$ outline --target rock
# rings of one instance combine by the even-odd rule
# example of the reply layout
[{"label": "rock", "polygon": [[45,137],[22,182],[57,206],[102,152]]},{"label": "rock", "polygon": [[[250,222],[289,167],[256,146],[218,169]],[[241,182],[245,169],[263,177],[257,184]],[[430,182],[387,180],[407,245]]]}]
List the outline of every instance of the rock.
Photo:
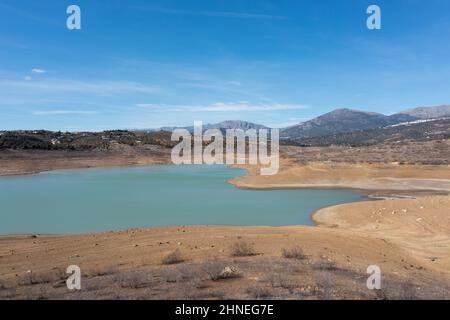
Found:
[{"label": "rock", "polygon": [[231,278],[236,277],[240,275],[240,271],[237,267],[233,266],[226,266],[222,271],[220,274],[220,278]]}]

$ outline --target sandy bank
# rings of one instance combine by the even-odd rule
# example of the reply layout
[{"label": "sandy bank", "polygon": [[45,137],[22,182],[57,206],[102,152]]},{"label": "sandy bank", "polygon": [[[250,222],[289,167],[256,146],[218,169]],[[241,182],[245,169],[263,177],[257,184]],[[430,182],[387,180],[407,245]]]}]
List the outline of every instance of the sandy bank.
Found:
[{"label": "sandy bank", "polygon": [[450,192],[450,168],[446,166],[418,165],[380,164],[354,163],[332,163],[324,162],[301,165],[288,160],[282,160],[278,174],[271,176],[265,176],[259,175],[259,168],[246,166],[240,166],[248,170],[248,175],[233,179],[229,182],[239,188],[261,189],[312,188],[350,188],[368,190],[416,191],[423,190]]}]

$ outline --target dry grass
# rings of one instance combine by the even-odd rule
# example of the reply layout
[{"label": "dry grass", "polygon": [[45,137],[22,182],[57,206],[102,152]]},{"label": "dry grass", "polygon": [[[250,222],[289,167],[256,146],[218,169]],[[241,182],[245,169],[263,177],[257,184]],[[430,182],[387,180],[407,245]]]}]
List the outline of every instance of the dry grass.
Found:
[{"label": "dry grass", "polygon": [[129,273],[120,273],[114,276],[114,282],[119,283],[122,288],[130,288],[134,289],[145,288],[150,287],[152,284],[152,276],[145,272],[131,272]]},{"label": "dry grass", "polygon": [[91,277],[96,277],[110,275],[115,274],[119,272],[118,268],[114,266],[108,266],[110,267],[100,268],[96,268],[88,272],[87,275]]},{"label": "dry grass", "polygon": [[55,269],[48,272],[36,272],[30,271],[25,274],[21,275],[18,280],[18,284],[23,286],[41,284],[45,284],[57,282],[66,279],[66,274],[59,269]]},{"label": "dry grass", "polygon": [[180,263],[184,261],[183,257],[179,249],[178,249],[173,252],[169,254],[162,259],[162,264],[167,265],[175,264]]},{"label": "dry grass", "polygon": [[273,272],[268,275],[263,281],[267,281],[274,288],[279,288],[291,290],[298,287],[299,285],[296,278],[283,272]]},{"label": "dry grass", "polygon": [[235,257],[253,256],[257,254],[255,250],[251,244],[245,241],[235,242],[231,247],[231,255]]},{"label": "dry grass", "polygon": [[318,270],[327,271],[333,271],[337,270],[337,266],[335,262],[330,260],[324,259],[320,259],[322,260],[313,263],[313,268]]},{"label": "dry grass", "polygon": [[267,286],[257,285],[256,286],[252,286],[247,288],[246,293],[251,297],[255,299],[264,299],[273,298],[275,294]]},{"label": "dry grass", "polygon": [[283,248],[282,251],[282,256],[287,259],[308,260],[307,259],[308,257],[304,254],[303,250],[299,247],[294,247],[289,249]]},{"label": "dry grass", "polygon": [[162,278],[167,282],[170,283],[183,282],[200,279],[201,281],[202,277],[201,272],[199,272],[198,268],[193,265],[179,265],[174,268],[168,269],[163,270],[161,274]]},{"label": "dry grass", "polygon": [[242,272],[236,266],[231,266],[225,262],[216,260],[214,260],[205,262],[202,266],[202,271],[208,275],[209,279],[215,281],[223,279],[237,278],[241,276]]}]

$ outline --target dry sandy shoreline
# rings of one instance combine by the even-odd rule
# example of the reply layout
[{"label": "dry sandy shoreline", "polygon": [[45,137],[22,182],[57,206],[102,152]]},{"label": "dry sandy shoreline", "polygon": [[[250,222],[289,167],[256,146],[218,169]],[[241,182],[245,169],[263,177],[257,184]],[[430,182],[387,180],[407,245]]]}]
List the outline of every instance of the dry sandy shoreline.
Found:
[{"label": "dry sandy shoreline", "polygon": [[[309,256],[319,258],[325,256],[340,266],[364,273],[368,264],[381,264],[384,272],[406,278],[413,276],[419,279],[434,278],[450,280],[450,175],[449,166],[413,166],[356,164],[315,163],[304,165],[294,164],[288,160],[283,160],[278,175],[267,177],[256,175],[257,167],[245,167],[249,174],[229,181],[237,187],[258,189],[273,188],[352,188],[387,199],[346,204],[320,209],[312,215],[317,225],[313,227],[237,227],[215,226],[179,226],[108,232],[98,234],[37,236],[23,235],[0,236],[0,281],[14,281],[26,276],[27,272],[44,273],[50,270],[63,269],[72,264],[78,265],[89,272],[94,273],[101,269],[116,268],[121,271],[145,267],[161,268],[161,258],[178,248],[188,262],[196,263],[212,257],[221,258],[229,257],[229,245],[243,239],[253,244],[258,252],[258,256],[248,259],[278,259],[283,248],[299,245]],[[31,159],[10,162],[0,169],[0,174],[27,173],[34,167],[36,171],[69,168],[164,163],[168,158],[140,157],[132,158],[113,156],[107,160],[85,158],[80,162],[75,158],[52,161]],[[412,198],[400,199],[390,199],[397,196]]]}]

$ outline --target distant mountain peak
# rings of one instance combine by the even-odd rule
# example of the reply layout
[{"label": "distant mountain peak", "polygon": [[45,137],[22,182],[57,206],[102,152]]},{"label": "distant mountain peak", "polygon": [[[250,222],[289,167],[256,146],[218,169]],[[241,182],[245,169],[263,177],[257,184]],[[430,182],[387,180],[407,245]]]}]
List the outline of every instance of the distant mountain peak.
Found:
[{"label": "distant mountain peak", "polygon": [[442,106],[426,107],[419,107],[405,110],[400,112],[400,114],[405,114],[421,119],[425,120],[426,119],[435,119],[439,118],[450,117],[450,105],[440,105]]},{"label": "distant mountain peak", "polygon": [[[285,138],[297,139],[300,138],[307,138],[330,135],[352,131],[369,129],[386,126],[392,124],[399,123],[397,119],[379,113],[369,112],[345,108],[339,108],[317,117],[313,119],[282,130],[281,136]],[[404,121],[413,120],[409,117],[403,116],[401,120]]]},{"label": "distant mountain peak", "polygon": [[[231,129],[240,129],[244,130],[255,129],[259,130],[260,129],[266,129],[266,126],[247,121],[239,120],[227,120],[217,123],[206,123],[208,124],[203,123],[203,130],[214,129],[224,130]],[[171,131],[181,128],[182,129],[186,129],[191,132],[195,131],[193,126],[186,127],[164,127],[160,130]]]}]

